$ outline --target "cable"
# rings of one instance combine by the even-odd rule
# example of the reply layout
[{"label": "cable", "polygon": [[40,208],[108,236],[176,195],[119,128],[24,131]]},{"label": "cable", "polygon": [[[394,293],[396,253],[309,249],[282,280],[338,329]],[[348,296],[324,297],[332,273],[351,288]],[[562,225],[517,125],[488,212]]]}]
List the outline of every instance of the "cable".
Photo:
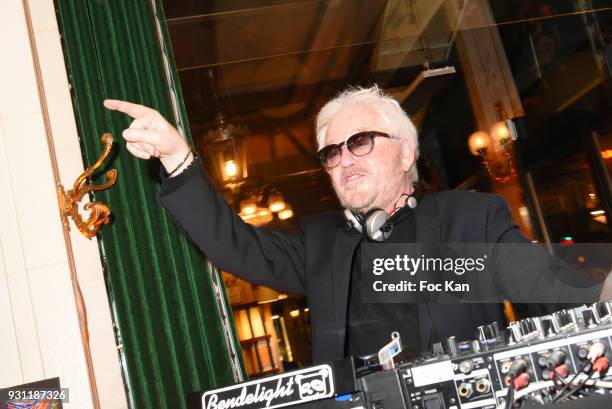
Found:
[{"label": "cable", "polygon": [[595,373],[596,372],[592,372],[589,376],[578,384],[578,386],[558,399],[558,400],[562,400],[568,398],[574,394],[574,393],[578,392]]},{"label": "cable", "polygon": [[508,392],[506,398],[506,402],[505,409],[511,409],[514,405],[514,393],[515,389],[514,380],[514,376],[511,376],[510,380],[510,384],[508,390]]},{"label": "cable", "polygon": [[[559,370],[559,365],[552,368],[553,373],[556,375],[556,379],[539,382],[530,385],[518,386],[518,391],[516,383],[517,376],[523,374],[526,370],[527,366],[526,361],[522,359],[518,359],[513,362],[509,370],[509,379],[505,405],[498,406],[497,409],[511,409],[518,400],[536,391],[557,386],[557,379],[566,385],[549,401],[552,403],[569,398],[575,398],[574,394],[578,392],[585,386],[592,386],[609,389],[612,389],[612,382],[591,379],[595,373],[603,374],[607,372],[609,364],[606,357],[600,356],[594,359],[594,363],[588,363],[568,381],[564,377],[568,375]],[[573,385],[575,387],[568,392]]]},{"label": "cable", "polygon": [[[527,368],[527,361],[521,358],[518,358],[513,361],[508,371],[509,377],[509,386],[507,394],[505,409],[511,409],[514,405],[514,394],[517,387],[515,380],[526,372]],[[521,379],[521,386],[518,387],[521,389],[529,384],[529,377],[528,373],[526,379]]]},{"label": "cable", "polygon": [[[514,395],[514,400],[517,401],[522,398],[534,392],[552,387],[555,385],[553,381],[550,380],[546,381],[542,381],[534,383],[518,392]],[[593,379],[588,378],[584,381],[584,385],[597,387],[599,388],[612,389],[612,381],[604,381]],[[501,405],[496,409],[503,409]],[[570,385],[576,381],[572,380],[573,381],[569,383]],[[579,383],[583,383],[583,380],[580,380]],[[577,377],[575,375],[574,379]]]},{"label": "cable", "polygon": [[607,372],[609,365],[608,360],[603,354],[603,346],[602,348],[602,352],[593,355],[598,357],[596,357],[592,366],[592,370],[588,377],[581,382],[576,388],[569,392],[564,396],[558,399],[560,400],[568,398],[574,394],[582,389],[587,382],[592,378],[594,374],[599,373],[601,377]]},{"label": "cable", "polygon": [[553,398],[550,403],[554,403],[559,400],[562,395],[567,391],[576,379],[580,373],[581,372],[577,372],[573,377]]},{"label": "cable", "polygon": [[593,380],[589,380],[586,384],[589,386],[594,386],[602,388],[611,389],[612,389],[612,382],[608,381]]},{"label": "cable", "polygon": [[523,397],[524,396],[539,390],[549,388],[555,385],[553,381],[543,381],[545,382],[541,382],[535,383],[517,393],[515,396],[515,400],[517,400]]},{"label": "cable", "polygon": [[573,384],[576,379],[580,374],[584,373],[585,369],[589,368],[588,369],[589,373],[591,368],[590,365],[586,365],[582,372],[576,372],[576,373],[572,378],[558,393],[551,401],[551,403],[552,403],[556,402],[567,389]]},{"label": "cable", "polygon": [[513,406],[508,406],[509,402],[517,400],[524,396],[537,390],[547,388],[555,385],[554,384],[553,381],[545,381],[541,382],[535,383],[519,391],[515,395],[513,389],[513,396],[510,396],[510,389],[513,388],[514,382],[511,382],[510,386],[508,390],[508,394],[506,396],[506,404],[502,407],[501,405],[497,406],[497,409],[507,409]]},{"label": "cable", "polygon": [[[603,354],[605,347],[600,343],[596,343],[591,347],[591,351],[595,350],[594,354],[589,354],[589,355],[594,364],[588,364],[584,367],[582,372],[590,374],[584,380],[580,382],[576,388],[562,396],[561,395],[569,386],[564,387],[560,393],[554,398],[552,402],[568,398],[582,389],[584,385],[588,382],[595,373],[600,373],[601,377],[607,372],[609,365],[608,360]],[[570,384],[573,384],[574,379],[571,380]],[[597,349],[598,344],[602,346]]]}]

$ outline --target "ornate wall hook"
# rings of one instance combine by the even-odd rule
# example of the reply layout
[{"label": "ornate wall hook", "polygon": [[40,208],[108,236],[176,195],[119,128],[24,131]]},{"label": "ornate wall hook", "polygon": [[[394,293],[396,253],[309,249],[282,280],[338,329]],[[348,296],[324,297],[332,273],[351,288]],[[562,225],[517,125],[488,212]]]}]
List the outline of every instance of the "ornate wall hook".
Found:
[{"label": "ornate wall hook", "polygon": [[85,195],[91,192],[105,190],[114,185],[117,177],[117,173],[116,169],[111,169],[104,174],[109,181],[100,185],[96,185],[86,182],[90,177],[102,164],[109,154],[113,144],[113,139],[111,133],[105,133],[102,137],[102,142],[104,145],[104,151],[98,160],[78,177],[74,184],[72,189],[65,192],[63,185],[60,184],[57,188],[58,197],[61,213],[63,223],[68,227],[68,217],[71,217],[79,230],[84,236],[90,239],[96,235],[103,225],[110,223],[110,210],[106,204],[99,202],[89,202],[82,207],[90,212],[89,217],[85,221],[79,212],[79,203]]}]

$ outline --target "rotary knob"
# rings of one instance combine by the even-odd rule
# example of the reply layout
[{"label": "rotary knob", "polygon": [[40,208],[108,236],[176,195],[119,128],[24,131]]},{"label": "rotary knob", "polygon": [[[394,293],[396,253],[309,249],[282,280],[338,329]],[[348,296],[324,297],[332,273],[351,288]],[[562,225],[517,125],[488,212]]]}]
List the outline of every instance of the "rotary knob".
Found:
[{"label": "rotary knob", "polygon": [[593,317],[596,323],[599,324],[608,320],[612,317],[612,310],[610,302],[606,302],[602,301],[603,302],[598,302],[591,305],[590,309],[593,313]]},{"label": "rotary knob", "polygon": [[594,312],[592,308],[588,308],[582,311],[582,320],[584,324],[585,327],[590,328],[597,326],[598,322]]},{"label": "rotary knob", "polygon": [[460,362],[458,368],[461,373],[465,374],[469,374],[474,368],[474,362],[470,359]]},{"label": "rotary knob", "polygon": [[550,316],[546,316],[541,319],[542,329],[544,336],[549,337],[556,335],[557,333],[554,326],[552,317]]},{"label": "rotary knob", "polygon": [[453,356],[457,354],[458,350],[457,351],[456,337],[454,336],[450,336],[452,337],[447,338],[446,342],[447,346],[447,350],[449,354]]},{"label": "rotary knob", "polygon": [[528,318],[520,320],[518,324],[521,330],[521,334],[523,339],[533,338],[538,337],[544,337],[544,333],[541,318],[537,317]]},{"label": "rotary knob", "polygon": [[552,319],[554,328],[557,333],[570,329],[576,328],[577,322],[576,316],[574,310],[562,310],[552,314]]},{"label": "rotary knob", "polygon": [[477,334],[476,338],[481,344],[485,345],[489,344],[496,343],[500,337],[500,333],[501,333],[499,325],[497,322],[493,322],[493,323],[477,327]]},{"label": "rotary knob", "polygon": [[515,321],[516,322],[511,322],[508,327],[509,333],[510,331],[510,338],[509,343],[511,344],[521,342],[523,339],[523,337],[519,323]]}]

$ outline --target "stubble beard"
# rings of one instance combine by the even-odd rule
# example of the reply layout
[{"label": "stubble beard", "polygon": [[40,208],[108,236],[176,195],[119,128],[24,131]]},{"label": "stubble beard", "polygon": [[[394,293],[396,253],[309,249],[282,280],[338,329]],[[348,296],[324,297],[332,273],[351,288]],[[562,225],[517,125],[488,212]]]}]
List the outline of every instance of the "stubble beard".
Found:
[{"label": "stubble beard", "polygon": [[[376,208],[385,210],[395,205],[397,198],[403,191],[403,182],[405,181],[406,175],[402,173],[386,179],[381,182],[374,181],[374,187],[369,183],[365,186],[359,186],[351,187],[347,189],[341,186],[337,186],[332,179],[332,184],[342,207],[349,209],[354,213],[365,214],[369,211]],[[371,177],[371,175],[367,175],[364,177]]]}]

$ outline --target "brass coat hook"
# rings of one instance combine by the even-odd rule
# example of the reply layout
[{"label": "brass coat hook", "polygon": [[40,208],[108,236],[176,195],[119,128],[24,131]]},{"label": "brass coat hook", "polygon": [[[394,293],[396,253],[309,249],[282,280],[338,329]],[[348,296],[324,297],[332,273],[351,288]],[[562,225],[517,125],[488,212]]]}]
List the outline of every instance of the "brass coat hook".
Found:
[{"label": "brass coat hook", "polygon": [[113,144],[113,136],[109,133],[105,133],[101,139],[104,146],[104,150],[97,162],[83,172],[77,179],[74,184],[72,189],[65,192],[63,185],[60,184],[57,188],[58,196],[62,219],[63,223],[68,227],[68,217],[72,218],[79,231],[86,237],[90,239],[96,235],[103,225],[110,223],[110,210],[106,204],[99,202],[91,202],[87,203],[82,207],[86,210],[90,211],[89,217],[85,221],[79,212],[79,203],[85,195],[91,192],[105,190],[114,185],[117,177],[117,173],[116,169],[111,169],[104,174],[108,178],[108,182],[100,185],[95,185],[87,182],[88,178],[98,169],[105,160],[109,154]]}]

